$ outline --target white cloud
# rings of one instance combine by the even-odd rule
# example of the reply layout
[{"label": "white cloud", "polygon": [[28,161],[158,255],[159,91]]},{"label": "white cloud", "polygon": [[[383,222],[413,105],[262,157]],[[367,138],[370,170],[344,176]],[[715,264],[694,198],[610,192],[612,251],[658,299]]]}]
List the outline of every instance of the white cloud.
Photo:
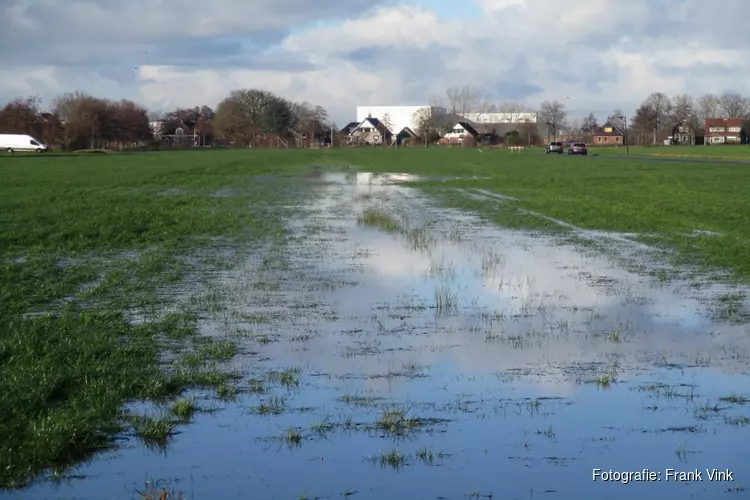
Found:
[{"label": "white cloud", "polygon": [[562,7],[554,0],[474,0],[483,13],[472,19],[442,18],[439,8],[358,0],[342,4],[327,0],[313,4],[295,0],[262,3],[221,0],[209,5],[196,0],[148,2],[144,0],[125,2],[67,0],[11,0],[0,8],[0,44],[11,44],[15,50],[0,52],[4,71],[0,86],[0,100],[26,92],[50,93],[79,88],[104,97],[137,99],[151,108],[205,104],[214,105],[236,87],[263,87],[295,100],[306,100],[327,106],[338,123],[353,120],[356,104],[423,102],[451,85],[474,84],[483,88],[496,100],[522,100],[532,109],[547,98],[563,101],[575,114],[604,113],[619,107],[629,114],[650,92],[718,92],[729,90],[750,93],[749,64],[745,56],[750,46],[743,23],[750,15],[750,3],[733,0],[725,2],[723,11],[707,14],[704,3],[693,0],[658,3],[646,0],[588,2],[573,0]]}]

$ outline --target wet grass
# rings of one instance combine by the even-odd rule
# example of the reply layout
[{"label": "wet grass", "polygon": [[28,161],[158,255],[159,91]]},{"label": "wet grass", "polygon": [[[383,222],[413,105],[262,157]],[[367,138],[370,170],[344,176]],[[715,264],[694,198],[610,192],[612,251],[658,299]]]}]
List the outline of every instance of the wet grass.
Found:
[{"label": "wet grass", "polygon": [[435,308],[440,312],[451,312],[457,310],[459,299],[459,294],[451,288],[450,284],[444,283],[437,286],[434,293]]},{"label": "wet grass", "polygon": [[410,409],[405,407],[395,405],[391,407],[384,409],[379,419],[375,422],[374,429],[381,431],[386,435],[401,436],[414,431],[424,425],[424,421],[410,415]]},{"label": "wet grass", "polygon": [[390,215],[384,212],[369,208],[364,210],[363,214],[358,219],[358,223],[364,226],[377,228],[386,232],[400,232],[402,229],[401,223]]},{"label": "wet grass", "polygon": [[[415,150],[403,149],[398,151],[332,151],[330,158],[356,165],[363,171],[395,171],[432,176],[463,176],[458,180],[445,180],[414,183],[450,205],[480,212],[499,224],[511,227],[526,227],[556,231],[565,230],[553,222],[521,211],[529,210],[585,228],[637,233],[654,243],[676,251],[678,262],[730,270],[738,278],[750,283],[750,247],[745,243],[750,237],[750,187],[744,181],[745,166],[716,163],[683,163],[634,158],[626,159],[606,157],[551,157],[532,150],[518,154],[487,150],[480,154],[476,150],[431,148]],[[452,189],[482,189],[519,199],[498,201],[476,200]],[[734,153],[746,148],[733,148]]]},{"label": "wet grass", "polygon": [[[252,182],[250,175],[286,168],[310,168],[297,158],[274,154],[258,156],[251,166],[235,155],[169,153],[148,155],[51,156],[41,161],[28,156],[0,160],[4,180],[0,188],[0,405],[9,411],[0,412],[0,487],[23,486],[42,469],[62,469],[112,445],[114,436],[122,429],[122,406],[129,400],[170,400],[192,385],[231,391],[232,377],[204,364],[229,360],[238,350],[231,342],[204,343],[191,350],[190,344],[197,334],[197,313],[208,314],[219,309],[222,297],[210,297],[164,311],[172,300],[164,291],[203,270],[200,258],[187,260],[182,257],[196,253],[207,254],[220,245],[244,243],[249,247],[283,237],[283,213],[247,209],[249,200],[279,205],[285,196]],[[161,420],[138,420],[137,433],[145,438],[162,438],[172,426]],[[176,369],[163,361],[165,351],[181,352],[187,347],[189,352]],[[210,194],[228,186],[237,187],[238,196],[218,198]]]},{"label": "wet grass", "polygon": [[129,422],[133,428],[135,434],[147,444],[162,447],[166,446],[167,442],[174,432],[177,424],[175,421],[167,416],[162,416],[157,418],[146,416],[134,415],[129,418]]},{"label": "wet grass", "polygon": [[297,387],[300,383],[300,369],[297,367],[291,367],[283,370],[272,371],[267,374],[267,379],[270,381],[276,382],[287,388]]},{"label": "wet grass", "polygon": [[743,395],[734,394],[719,398],[720,401],[736,405],[742,405],[750,403],[750,399],[744,397]]},{"label": "wet grass", "polygon": [[389,467],[398,470],[407,465],[409,461],[409,456],[396,449],[394,449],[387,452],[384,452],[376,456],[370,458],[371,462],[379,464],[383,468]]},{"label": "wet grass", "polygon": [[268,398],[253,409],[256,414],[263,415],[279,415],[285,412],[287,408],[287,403],[286,398],[279,396],[273,396]]},{"label": "wet grass", "polygon": [[[242,390],[251,393],[257,404],[244,407],[259,415],[280,415],[290,410],[287,398],[267,393],[299,388],[302,382],[299,368],[276,369],[243,384],[240,377],[219,367],[240,352],[236,341],[205,339],[199,335],[199,318],[216,317],[225,311],[226,294],[210,288],[181,305],[166,290],[183,285],[206,269],[231,268],[231,259],[186,259],[227,246],[254,248],[271,241],[284,245],[283,211],[268,208],[287,204],[289,194],[252,179],[250,175],[302,172],[314,161],[355,164],[362,170],[484,177],[417,184],[449,205],[477,212],[505,226],[561,231],[560,225],[522,210],[530,210],[590,228],[620,230],[659,235],[655,242],[676,249],[682,261],[729,268],[742,280],[750,277],[748,186],[739,168],[716,164],[678,164],[598,158],[550,158],[540,155],[467,150],[406,150],[402,151],[260,152],[243,151],[1,159],[4,180],[0,191],[0,408],[11,409],[0,413],[0,486],[21,486],[44,468],[62,469],[114,444],[113,439],[129,425],[140,439],[161,446],[199,410],[194,400],[180,397],[191,387],[213,388],[219,398],[234,399]],[[415,249],[427,247],[430,235],[424,229],[408,229],[390,213],[366,209],[359,223],[388,232],[404,234]],[[368,429],[396,437],[425,427],[430,422],[413,416],[407,407],[390,407]],[[274,319],[262,312],[241,317],[256,348],[282,339],[305,343],[309,335],[287,337],[261,332]],[[129,401],[154,401],[169,405],[168,415],[131,417],[122,412]],[[434,307],[440,311],[456,310],[461,295],[447,283],[434,290]],[[742,317],[743,296],[726,295],[716,313],[727,318]],[[488,253],[481,258],[480,272],[489,276],[504,265],[501,254]],[[515,196],[518,200],[473,199],[462,190],[477,188]],[[544,310],[544,300],[530,293],[521,310],[530,315]],[[597,330],[611,343],[629,346],[625,330]],[[600,387],[611,387],[617,379],[615,370],[588,377]],[[283,432],[285,443],[298,446],[306,436],[301,429],[292,427]],[[356,394],[342,397],[341,401],[356,406],[376,406],[376,400]],[[326,419],[310,426],[310,432],[324,433],[341,424]],[[255,284],[265,292],[279,291],[280,284],[267,276]],[[416,376],[416,366],[382,376],[388,378]],[[282,257],[270,257],[262,263],[264,269],[284,266]],[[695,409],[698,415],[721,414],[719,406]],[[231,186],[232,196],[218,197],[211,194]],[[729,424],[744,425],[743,417],[726,417]],[[320,307],[316,300],[299,308],[312,311]],[[741,395],[722,406],[746,404]],[[305,191],[296,191],[293,199],[298,204]],[[690,236],[697,229],[714,232]],[[528,341],[518,337],[518,349]]]},{"label": "wet grass", "polygon": [[173,403],[171,410],[172,414],[176,417],[182,421],[189,421],[197,411],[198,407],[194,399],[183,398]]}]

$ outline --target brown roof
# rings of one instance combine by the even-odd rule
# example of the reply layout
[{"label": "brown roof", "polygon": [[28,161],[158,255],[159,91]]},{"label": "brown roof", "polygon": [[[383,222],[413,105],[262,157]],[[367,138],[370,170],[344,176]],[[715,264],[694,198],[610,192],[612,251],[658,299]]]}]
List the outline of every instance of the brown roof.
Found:
[{"label": "brown roof", "polygon": [[[594,137],[603,136],[624,136],[624,133],[616,126],[610,122],[606,122],[594,135],[593,133]],[[606,131],[609,127],[610,131]]]},{"label": "brown roof", "polygon": [[740,118],[706,118],[705,123],[706,127],[715,126],[729,126],[731,127],[742,126],[746,119]]}]

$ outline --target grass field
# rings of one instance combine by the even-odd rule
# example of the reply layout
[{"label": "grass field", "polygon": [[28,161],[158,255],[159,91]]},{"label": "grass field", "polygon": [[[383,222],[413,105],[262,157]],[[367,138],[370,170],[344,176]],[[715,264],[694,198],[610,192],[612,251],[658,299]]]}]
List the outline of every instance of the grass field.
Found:
[{"label": "grass field", "polygon": [[[744,145],[713,145],[709,146],[630,146],[630,155],[656,156],[676,158],[702,158],[736,160],[750,160],[750,148]],[[592,144],[591,154],[612,155],[626,155],[626,147],[598,147]]]},{"label": "grass field", "polygon": [[[190,400],[179,398],[188,387],[214,388],[219,395],[233,393],[238,374],[221,366],[241,348],[236,342],[215,340],[198,334],[199,317],[222,306],[205,278],[214,269],[233,266],[245,253],[262,246],[283,247],[289,235],[282,221],[308,196],[303,184],[293,190],[279,190],[259,181],[263,176],[309,173],[313,167],[416,174],[441,178],[417,183],[428,193],[437,188],[481,189],[517,198],[502,202],[506,210],[486,213],[503,226],[557,230],[555,223],[515,209],[528,210],[585,228],[640,233],[642,241],[672,249],[677,262],[727,270],[739,281],[750,282],[750,187],[745,166],[703,163],[674,163],[613,158],[551,157],[539,153],[420,148],[395,150],[214,151],[125,154],[0,157],[0,415],[0,486],[20,486],[45,469],[59,470],[111,445],[114,436],[128,427],[143,438],[163,439],[196,408]],[[174,405],[172,417],[146,420],[123,414],[124,403],[139,400],[167,401]],[[207,288],[189,302],[176,304],[165,290],[184,285]],[[483,211],[484,205],[462,198],[443,195],[443,203]]]}]

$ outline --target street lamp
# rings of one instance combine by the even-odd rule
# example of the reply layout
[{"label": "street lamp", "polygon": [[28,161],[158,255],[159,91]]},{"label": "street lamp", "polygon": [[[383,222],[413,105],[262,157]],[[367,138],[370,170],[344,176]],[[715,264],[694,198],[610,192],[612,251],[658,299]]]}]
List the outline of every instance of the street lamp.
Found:
[{"label": "street lamp", "polygon": [[624,121],[624,129],[625,127],[624,133],[624,137],[626,148],[626,154],[629,155],[629,145],[628,136],[627,117],[623,116],[618,117]]}]

